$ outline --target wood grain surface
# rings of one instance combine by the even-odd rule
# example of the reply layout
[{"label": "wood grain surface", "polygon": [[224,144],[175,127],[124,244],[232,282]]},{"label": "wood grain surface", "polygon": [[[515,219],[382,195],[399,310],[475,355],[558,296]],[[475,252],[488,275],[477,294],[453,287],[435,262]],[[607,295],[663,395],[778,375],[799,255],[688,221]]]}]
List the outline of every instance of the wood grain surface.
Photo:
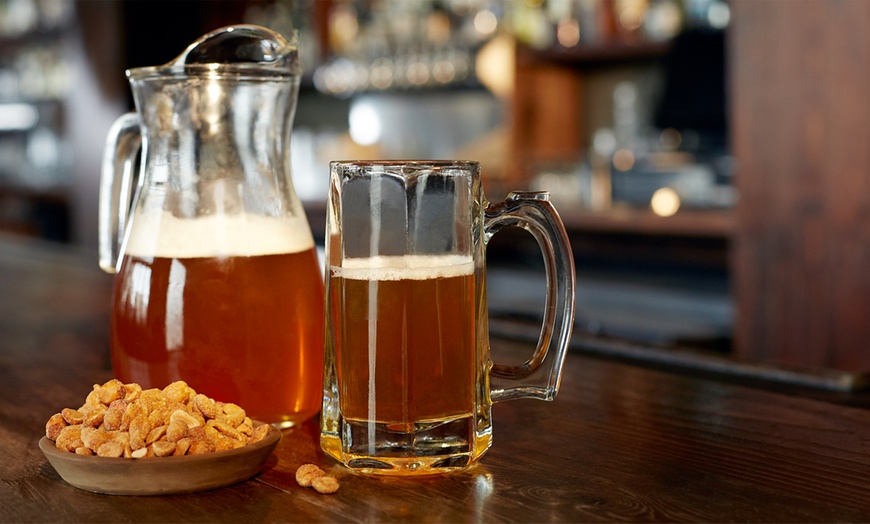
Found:
[{"label": "wood grain surface", "polygon": [[[198,494],[151,497],[106,496],[81,491],[63,482],[36,447],[48,417],[65,406],[78,406],[92,385],[111,378],[108,354],[108,305],[112,278],[100,273],[94,260],[46,246],[0,241],[0,522],[744,522],[867,522],[870,516],[870,411],[728,382],[651,369],[575,354],[568,355],[560,394],[553,403],[525,400],[497,404],[494,409],[494,446],[477,466],[457,474],[414,479],[359,476],[348,472],[319,452],[316,419],[284,432],[285,436],[259,476],[243,484]],[[319,464],[341,481],[338,493],[324,496],[295,484],[294,469],[308,462]],[[494,346],[497,360],[528,348],[501,341]]]},{"label": "wood grain surface", "polygon": [[736,305],[735,353],[747,359],[853,372],[870,371],[870,324],[867,320],[870,309],[870,227],[870,176],[866,175],[870,157],[866,138],[870,132],[870,111],[866,111],[870,80],[870,41],[867,37],[870,20],[870,2],[811,0],[739,0],[731,3],[733,23],[729,30],[729,66],[733,148],[738,166],[734,181],[739,192],[732,264]]}]

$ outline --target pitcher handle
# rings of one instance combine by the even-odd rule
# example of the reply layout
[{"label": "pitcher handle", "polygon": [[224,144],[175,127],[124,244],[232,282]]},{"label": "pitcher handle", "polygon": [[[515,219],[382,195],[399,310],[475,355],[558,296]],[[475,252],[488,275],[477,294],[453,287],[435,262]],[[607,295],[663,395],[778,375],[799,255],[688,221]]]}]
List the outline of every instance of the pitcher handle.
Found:
[{"label": "pitcher handle", "polygon": [[117,119],[109,130],[102,160],[99,200],[99,265],[106,272],[112,274],[116,272],[122,242],[124,237],[131,200],[135,169],[137,165],[136,157],[141,148],[142,141],[139,124],[140,120],[137,113],[131,112],[123,115]]},{"label": "pitcher handle", "polygon": [[[549,199],[549,192],[511,192],[503,203],[487,205],[484,218],[484,240],[486,244],[494,234],[505,227],[520,227],[530,232],[538,242],[544,256],[547,286],[546,302],[541,333],[532,357],[521,366],[507,366],[494,364],[491,371],[491,398],[494,402],[519,398],[533,398],[543,400],[554,400],[559,388],[562,368],[573,328],[575,296],[575,273],[573,257],[565,228],[558,214]],[[549,366],[542,365],[549,357]]]}]

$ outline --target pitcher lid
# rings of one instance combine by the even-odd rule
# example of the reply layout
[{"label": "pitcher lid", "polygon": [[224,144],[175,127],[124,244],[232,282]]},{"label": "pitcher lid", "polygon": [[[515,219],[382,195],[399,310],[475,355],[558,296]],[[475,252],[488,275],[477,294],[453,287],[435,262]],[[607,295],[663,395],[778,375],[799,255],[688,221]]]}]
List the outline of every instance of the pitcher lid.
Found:
[{"label": "pitcher lid", "polygon": [[302,74],[298,51],[298,43],[295,33],[290,40],[280,34],[265,27],[253,25],[234,25],[221,28],[204,35],[191,44],[174,60],[164,65],[134,68],[127,71],[127,75],[130,80],[137,80],[151,77],[186,77],[207,76],[211,78],[225,76],[235,78],[249,77],[254,78],[271,78],[294,77]]}]

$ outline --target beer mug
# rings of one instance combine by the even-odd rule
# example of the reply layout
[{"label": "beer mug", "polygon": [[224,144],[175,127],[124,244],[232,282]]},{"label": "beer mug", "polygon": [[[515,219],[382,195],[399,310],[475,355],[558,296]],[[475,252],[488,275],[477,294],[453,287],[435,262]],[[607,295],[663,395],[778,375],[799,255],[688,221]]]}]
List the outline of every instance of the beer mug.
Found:
[{"label": "beer mug", "polygon": [[[469,161],[370,161],[362,162],[332,162],[327,215],[326,335],[321,440],[323,451],[355,471],[378,474],[409,475],[446,472],[470,466],[492,445],[491,407],[493,402],[526,397],[552,401],[558,390],[561,371],[573,325],[575,275],[571,251],[562,222],[544,192],[514,192],[502,203],[489,204],[482,193],[479,163]],[[533,355],[521,366],[495,365],[490,360],[486,290],[485,251],[487,242],[498,230],[515,225],[531,232],[543,250],[547,279],[547,292],[542,333]]]},{"label": "beer mug", "polygon": [[103,164],[100,200],[100,266],[116,275],[111,318],[111,356],[116,379],[161,388],[176,380],[185,380],[191,387],[217,400],[239,404],[255,419],[286,427],[315,416],[321,405],[323,337],[323,277],[306,215],[292,185],[290,169],[290,134],[301,75],[297,44],[268,29],[255,26],[231,26],[205,35],[169,64],[127,71],[138,111],[120,117],[109,133]]}]

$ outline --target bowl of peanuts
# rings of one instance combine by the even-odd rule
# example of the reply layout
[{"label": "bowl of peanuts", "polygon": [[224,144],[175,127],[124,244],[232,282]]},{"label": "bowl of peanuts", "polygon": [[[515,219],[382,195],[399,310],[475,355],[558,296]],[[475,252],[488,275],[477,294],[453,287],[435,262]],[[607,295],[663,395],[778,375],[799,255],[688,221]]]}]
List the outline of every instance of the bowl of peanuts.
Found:
[{"label": "bowl of peanuts", "polygon": [[189,493],[223,487],[247,480],[259,472],[279,442],[282,434],[274,427],[251,420],[242,408],[234,404],[219,402],[195,391],[183,381],[177,381],[161,389],[143,389],[137,384],[127,384],[114,379],[94,387],[81,407],[64,409],[52,416],[46,424],[46,435],[39,440],[39,447],[61,478],[73,486],[91,492],[121,495],[153,495]]}]

